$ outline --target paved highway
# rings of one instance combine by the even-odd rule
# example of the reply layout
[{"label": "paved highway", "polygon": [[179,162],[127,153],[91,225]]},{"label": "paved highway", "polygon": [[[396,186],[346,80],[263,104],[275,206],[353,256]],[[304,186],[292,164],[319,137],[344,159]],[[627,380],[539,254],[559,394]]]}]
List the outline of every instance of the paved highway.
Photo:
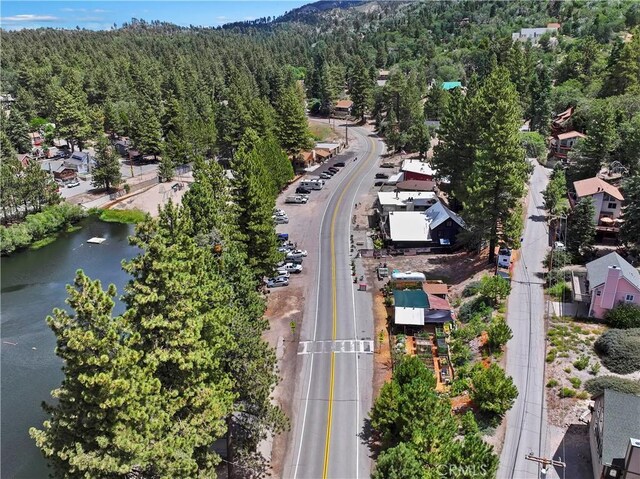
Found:
[{"label": "paved highway", "polygon": [[[297,380],[291,441],[284,476],[294,478],[369,478],[371,466],[368,450],[360,438],[365,418],[371,406],[371,388],[373,356],[373,323],[369,295],[356,295],[351,273],[350,239],[352,211],[360,186],[370,187],[384,146],[380,140],[371,137],[368,130],[360,128],[349,128],[353,153],[360,159],[347,165],[342,172],[327,182],[327,188],[332,188],[320,224],[318,242],[317,281],[307,300],[298,353],[301,363]],[[358,144],[353,144],[354,136]]]},{"label": "paved highway", "polygon": [[520,257],[515,267],[512,280],[512,289],[508,302],[508,322],[513,331],[513,337],[507,345],[507,374],[512,376],[520,394],[513,408],[507,414],[507,430],[498,473],[499,479],[524,479],[540,477],[539,464],[523,458],[532,451],[537,456],[548,456],[552,451],[546,451],[546,407],[544,398],[545,336],[544,324],[545,306],[542,275],[544,257],[548,248],[548,237],[542,192],[546,187],[548,180],[548,171],[536,163],[530,183],[526,224]]}]

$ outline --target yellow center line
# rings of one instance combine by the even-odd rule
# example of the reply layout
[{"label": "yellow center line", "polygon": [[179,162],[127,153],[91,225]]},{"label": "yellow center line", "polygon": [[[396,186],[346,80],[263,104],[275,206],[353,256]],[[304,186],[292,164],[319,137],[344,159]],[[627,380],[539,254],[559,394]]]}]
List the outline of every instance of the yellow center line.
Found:
[{"label": "yellow center line", "polygon": [[[344,195],[358,175],[357,175],[364,166],[374,150],[372,147],[371,153],[363,160],[345,186],[340,194],[332,215],[330,231],[331,266],[332,298],[332,314],[333,318],[332,331],[332,340],[335,341],[337,332],[337,305],[336,272],[335,237],[335,224],[338,211],[342,203]],[[335,352],[331,351],[330,380],[328,404],[328,414],[325,445],[323,471],[322,478],[326,479],[328,475],[328,470],[330,450],[332,419],[332,412],[334,389],[335,367]],[[370,139],[369,140],[375,147],[375,142]]]}]

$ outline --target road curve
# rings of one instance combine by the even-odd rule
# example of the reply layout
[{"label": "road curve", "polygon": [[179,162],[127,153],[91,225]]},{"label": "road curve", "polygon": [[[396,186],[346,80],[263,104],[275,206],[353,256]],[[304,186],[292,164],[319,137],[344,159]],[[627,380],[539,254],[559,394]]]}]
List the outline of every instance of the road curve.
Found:
[{"label": "road curve", "polygon": [[503,479],[527,479],[540,477],[539,464],[525,459],[525,455],[532,453],[538,457],[547,455],[546,446],[546,413],[544,383],[545,329],[544,325],[545,309],[542,274],[544,257],[548,249],[548,234],[542,193],[548,182],[548,170],[536,163],[529,185],[527,216],[520,257],[514,269],[511,293],[508,300],[507,321],[513,331],[513,338],[507,343],[507,374],[512,376],[520,394],[513,407],[507,414],[507,429],[497,477]]},{"label": "road curve", "polygon": [[374,170],[384,149],[383,143],[364,128],[351,127],[349,131],[353,154],[359,158],[357,162],[350,161],[340,174],[327,182],[327,188],[332,188],[321,222],[318,241],[317,281],[308,298],[309,305],[305,311],[298,352],[301,363],[297,380],[292,426],[292,441],[289,446],[284,476],[296,479],[311,478],[364,478],[370,476],[371,464],[368,449],[360,438],[366,416],[371,405],[373,325],[370,303],[355,297],[350,263],[352,256],[350,249],[351,221],[354,203],[361,185],[370,185],[374,177]]}]

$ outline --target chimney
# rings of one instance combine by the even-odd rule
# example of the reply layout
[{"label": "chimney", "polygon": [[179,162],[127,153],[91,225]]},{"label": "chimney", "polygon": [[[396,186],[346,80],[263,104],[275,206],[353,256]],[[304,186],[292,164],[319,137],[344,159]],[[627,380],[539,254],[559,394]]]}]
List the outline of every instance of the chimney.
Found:
[{"label": "chimney", "polygon": [[614,307],[618,284],[622,274],[621,269],[615,265],[610,265],[608,269],[602,294],[601,301],[601,307],[603,308],[610,309]]}]

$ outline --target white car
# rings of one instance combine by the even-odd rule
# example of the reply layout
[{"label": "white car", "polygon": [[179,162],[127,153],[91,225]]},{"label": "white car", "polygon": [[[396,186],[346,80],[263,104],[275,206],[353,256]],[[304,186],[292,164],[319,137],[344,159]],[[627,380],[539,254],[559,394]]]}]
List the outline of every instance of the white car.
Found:
[{"label": "white car", "polygon": [[293,274],[301,273],[303,268],[300,264],[287,263],[283,266],[284,270],[290,273],[295,273]]},{"label": "white car", "polygon": [[554,244],[554,249],[560,251],[565,251],[566,249],[566,247],[564,243],[557,241]]},{"label": "white car", "polygon": [[71,188],[76,187],[80,185],[80,182],[76,180],[74,180],[66,184],[67,189],[68,188]]},{"label": "white car", "polygon": [[278,248],[278,252],[283,253],[288,253],[292,251],[292,249],[290,247],[286,246],[282,246]]},{"label": "white car", "polygon": [[287,216],[285,211],[284,210],[275,208],[274,211],[274,215],[277,216]]},{"label": "white car", "polygon": [[273,216],[273,217],[275,224],[288,224],[289,222],[289,220],[287,216]]},{"label": "white car", "polygon": [[280,277],[289,278],[290,276],[290,272],[284,267],[280,267],[275,271],[276,277]]},{"label": "white car", "polygon": [[287,286],[289,285],[289,282],[287,278],[282,277],[278,277],[276,278],[272,278],[268,280],[267,281],[267,287],[269,288],[273,288]]},{"label": "white car", "polygon": [[296,249],[287,253],[286,258],[298,258],[305,257],[307,256],[307,252],[306,250],[302,250]]}]

